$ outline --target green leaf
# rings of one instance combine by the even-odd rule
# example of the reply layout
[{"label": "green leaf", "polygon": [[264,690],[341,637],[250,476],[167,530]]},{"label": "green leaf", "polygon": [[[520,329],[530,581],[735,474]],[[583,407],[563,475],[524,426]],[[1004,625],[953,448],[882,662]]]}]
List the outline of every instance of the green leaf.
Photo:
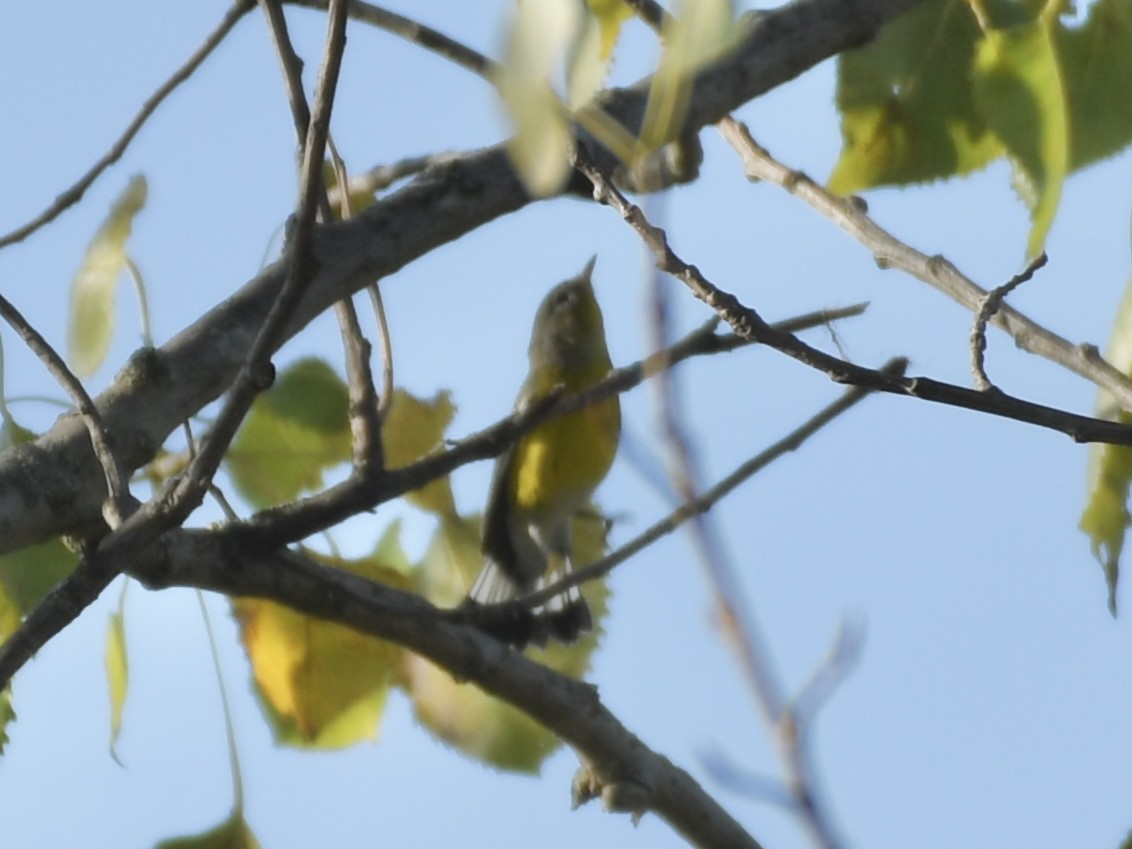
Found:
[{"label": "green leaf", "polygon": [[[1119,577],[1119,565],[1127,529],[1132,520],[1127,507],[1129,489],[1132,484],[1132,447],[1094,443],[1090,445],[1087,476],[1087,500],[1078,526],[1089,538],[1092,551],[1102,567],[1108,590],[1108,607],[1114,616],[1117,608],[1116,594]],[[1130,279],[1117,314],[1107,356],[1108,361],[1125,374],[1132,374],[1132,281]],[[1106,391],[1099,390],[1096,411],[1098,417],[1132,424],[1132,415],[1119,411],[1115,401]]]},{"label": "green leaf", "polygon": [[1001,148],[975,104],[970,82],[970,70],[980,30],[967,5],[957,0],[932,0],[897,18],[868,46],[842,54],[838,61],[837,104],[842,116],[843,149],[829,181],[830,190],[844,194],[879,185],[912,183],[940,179],[984,167],[1001,153]]},{"label": "green leaf", "polygon": [[1118,152],[1132,142],[1132,97],[1126,96],[1132,89],[1132,0],[1100,0],[1089,5],[1086,23],[1079,27],[1059,27],[1057,45],[1061,59],[1067,95],[1071,128],[1071,165],[1074,170]]},{"label": "green leaf", "polygon": [[61,580],[72,572],[78,560],[78,555],[68,550],[59,537],[47,542],[31,546],[0,556],[0,585],[7,593],[22,615],[30,612]]},{"label": "green leaf", "polygon": [[87,377],[94,373],[104,360],[114,331],[114,306],[118,280],[127,262],[126,245],[135,217],[145,203],[148,183],[143,175],[135,175],[113,205],[109,214],[90,243],[79,269],[72,283],[68,340],[69,361],[78,377]]},{"label": "green leaf", "polygon": [[111,617],[108,626],[105,654],[105,661],[110,702],[110,748],[112,756],[120,763],[116,750],[117,741],[120,735],[123,710],[128,689],[128,662],[123,610],[121,606]]},{"label": "green leaf", "polygon": [[320,489],[324,471],[350,459],[351,437],[348,416],[348,392],[344,383],[325,362],[312,358],[298,361],[280,374],[274,386],[257,399],[234,441],[226,459],[233,482],[243,497],[254,506],[260,508],[293,500],[304,491]]},{"label": "green leaf", "polygon": [[[537,773],[545,759],[561,744],[557,738],[527,715],[469,685],[454,681],[451,675],[415,654],[405,653],[405,678],[416,716],[430,731],[471,757],[508,771]],[[453,606],[463,598],[483,562],[479,547],[480,518],[462,519],[450,517],[441,521],[418,572],[418,590],[441,608]],[[588,583],[583,590],[595,619],[595,630],[570,646],[554,644],[544,649],[528,648],[528,654],[550,667],[578,678],[586,672],[599,639],[607,608],[608,591],[603,581]],[[574,550],[579,566],[601,557],[605,546],[604,523],[595,516],[579,517],[574,525]]]},{"label": "green leaf", "polygon": [[1046,18],[1039,18],[1035,23],[988,32],[978,47],[974,67],[974,89],[979,106],[989,125],[1004,146],[1016,169],[1016,183],[1031,212],[1032,226],[1027,248],[1030,257],[1040,253],[1053,220],[1069,165],[1069,124],[1059,60],[1055,49],[1052,28]]},{"label": "green leaf", "polygon": [[240,812],[234,811],[227,820],[206,832],[192,836],[167,839],[157,844],[156,849],[260,849],[260,845]]}]

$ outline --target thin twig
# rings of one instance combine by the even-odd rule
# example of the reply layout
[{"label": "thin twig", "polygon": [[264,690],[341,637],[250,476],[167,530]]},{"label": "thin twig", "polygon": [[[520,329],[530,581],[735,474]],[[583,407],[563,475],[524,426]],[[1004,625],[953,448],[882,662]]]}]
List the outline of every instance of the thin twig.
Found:
[{"label": "thin twig", "polygon": [[[351,296],[335,304],[335,311],[346,356],[345,361],[349,402],[348,413],[352,437],[352,460],[354,473],[364,475],[380,473],[384,466],[383,446],[381,440],[381,424],[383,413],[375,387],[370,361],[372,346],[361,329],[356,309]],[[327,145],[338,188],[348,186],[348,170],[330,136]],[[338,213],[341,220],[347,220],[353,216],[351,193],[347,190],[338,192]],[[324,200],[328,209],[332,205],[328,195]]]},{"label": "thin twig", "polygon": [[[719,131],[738,153],[749,177],[777,185],[800,199],[847,232],[873,253],[880,268],[898,268],[937,289],[968,309],[975,311],[987,293],[942,256],[928,256],[907,245],[882,228],[869,217],[866,205],[858,198],[838,198],[803,173],[789,168],[776,160],[752,138],[746,126],[732,118],[719,122]],[[1056,363],[1110,393],[1123,409],[1132,410],[1132,386],[1124,375],[1104,359],[1094,344],[1073,344],[1005,304],[993,317],[992,322],[1014,339],[1020,348]]]},{"label": "thin twig", "polygon": [[[487,78],[491,76],[496,66],[492,60],[474,49],[455,40],[433,28],[378,6],[358,0],[351,0],[348,11],[351,18],[379,28],[426,49],[481,77]],[[328,0],[284,0],[290,5],[323,10],[328,8]]]},{"label": "thin twig", "polygon": [[219,24],[183,65],[174,72],[143,104],[138,113],[111,147],[79,180],[59,194],[45,210],[25,224],[0,237],[0,248],[20,242],[81,200],[87,190],[108,167],[118,161],[141,128],[170,93],[187,80],[231,31],[235,25],[254,5],[255,0],[237,0],[224,16]]},{"label": "thin twig", "polygon": [[[693,516],[710,510],[717,502],[772,462],[785,454],[796,450],[823,427],[867,397],[873,390],[855,385],[845,390],[841,398],[824,408],[799,427],[740,465],[728,475],[703,492],[691,502],[682,504],[665,517],[619,548],[592,564],[576,569],[540,590],[525,596],[515,602],[529,609],[536,609],[567,589],[604,576],[658,539],[675,531]],[[908,362],[900,357],[882,365],[881,372],[895,376],[902,374]]]},{"label": "thin twig", "polygon": [[[888,377],[875,370],[862,367],[830,355],[804,343],[795,336],[777,331],[765,322],[757,312],[741,303],[735,296],[712,283],[694,266],[687,263],[673,251],[663,230],[651,224],[637,205],[629,202],[610,180],[591,162],[580,144],[577,150],[577,167],[593,183],[595,199],[611,206],[638,234],[654,255],[658,266],[683,282],[694,295],[714,310],[739,336],[765,344],[825,374],[837,382],[861,385],[892,394],[960,407],[1036,425],[1064,433],[1078,442],[1102,441],[1117,444],[1132,444],[1132,427],[1072,413],[1027,401],[1002,393],[986,393],[921,377]],[[1091,373],[1107,388],[1110,384],[1094,369]]]},{"label": "thin twig", "polygon": [[970,343],[972,367],[976,388],[981,391],[989,391],[996,388],[985,372],[984,356],[986,347],[986,328],[989,321],[1001,307],[1005,298],[1019,286],[1032,278],[1036,271],[1045,265],[1048,259],[1046,253],[1042,252],[1038,257],[1031,261],[1021,274],[1014,276],[1011,280],[987,293],[981,300],[978,305],[970,336]]},{"label": "thin twig", "polygon": [[102,468],[108,495],[103,511],[104,518],[113,530],[133,508],[128,482],[128,476],[114,452],[100,413],[90,396],[59,354],[7,299],[0,296],[0,315],[23,339],[28,346],[44,364],[48,371],[70,396],[89,433],[94,452]]},{"label": "thin twig", "polygon": [[244,365],[229,392],[227,400],[202,443],[197,456],[172,490],[166,511],[171,521],[178,525],[200,501],[254,398],[269,385],[274,376],[269,359],[284,335],[286,326],[314,273],[313,229],[320,197],[325,199],[322,165],[329,128],[329,121],[345,44],[346,0],[332,0],[326,45],[303,150],[298,207],[290,228],[286,279],[248,354]]},{"label": "thin twig", "polygon": [[[351,516],[409,492],[468,463],[497,456],[521,435],[551,417],[567,414],[633,388],[654,374],[662,362],[670,367],[691,357],[730,351],[752,343],[730,335],[716,335],[717,320],[713,319],[690,333],[663,353],[615,370],[601,382],[585,392],[564,396],[556,393],[520,413],[513,414],[480,431],[452,444],[448,450],[427,456],[413,464],[385,471],[379,478],[360,478],[356,476],[308,498],[264,510],[252,517],[223,531],[246,545],[268,548],[298,541],[335,525]],[[783,322],[781,326],[790,326],[796,331],[824,324],[832,319],[860,314],[865,306],[857,305],[839,310],[818,311]]]}]

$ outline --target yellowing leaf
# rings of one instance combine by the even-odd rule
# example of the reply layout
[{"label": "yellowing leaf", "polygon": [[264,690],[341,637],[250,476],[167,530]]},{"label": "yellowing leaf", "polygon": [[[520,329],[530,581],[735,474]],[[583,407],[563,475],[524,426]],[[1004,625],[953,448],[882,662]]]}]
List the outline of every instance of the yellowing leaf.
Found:
[{"label": "yellowing leaf", "polygon": [[[1132,484],[1132,447],[1094,443],[1090,445],[1087,475],[1087,501],[1079,523],[1080,529],[1089,537],[1092,551],[1102,567],[1108,589],[1109,610],[1115,615],[1117,606],[1116,593],[1119,576],[1119,564],[1127,529],[1132,521],[1127,505],[1129,489]],[[1108,361],[1125,374],[1132,374],[1132,280],[1130,280],[1117,313],[1107,355]],[[1110,394],[1100,389],[1097,399],[1096,412],[1098,417],[1132,424],[1132,414],[1121,412]]]},{"label": "yellowing leaf", "polygon": [[508,152],[527,189],[537,198],[558,192],[568,176],[573,142],[571,130],[560,101],[552,86],[552,74],[577,33],[581,20],[581,11],[576,0],[518,0],[513,21],[508,36],[504,59],[497,72],[494,80],[515,130],[507,145]]},{"label": "yellowing leaf", "polygon": [[292,500],[304,492],[322,487],[324,471],[350,459],[351,437],[348,416],[348,392],[344,383],[325,362],[311,358],[298,361],[281,373],[272,387],[257,399],[234,441],[226,460],[233,481],[243,497],[255,507],[264,507]]},{"label": "yellowing leaf", "polygon": [[[233,600],[233,609],[241,629],[241,638],[251,662],[256,686],[280,743],[316,748],[340,748],[374,737],[388,692],[403,661],[401,648],[342,626],[308,617],[270,601],[242,598]],[[401,570],[391,568],[376,557],[350,561],[310,554],[328,565],[402,588],[410,581]],[[387,547],[393,544],[388,538],[382,544]]]},{"label": "yellowing leaf", "polygon": [[983,115],[1020,172],[1022,193],[1032,213],[1032,226],[1028,244],[1028,254],[1033,257],[1041,252],[1060,198],[1061,188],[1069,169],[1069,132],[1067,108],[1059,62],[1054,46],[1051,25],[1044,17],[1034,23],[988,32],[978,46],[975,63],[974,90]]},{"label": "yellowing leaf", "polygon": [[603,85],[612,64],[614,47],[618,39],[624,21],[633,16],[633,9],[623,0],[585,0],[589,12],[579,33],[570,47],[567,58],[567,101],[571,107],[578,107],[590,101]]},{"label": "yellowing leaf", "polygon": [[[406,466],[442,448],[444,434],[456,411],[448,392],[438,392],[431,400],[419,399],[402,389],[396,389],[382,426],[382,439],[386,467],[392,470]],[[444,516],[455,514],[455,506],[449,478],[443,476],[408,494],[406,498],[417,507]]]},{"label": "yellowing leaf", "polygon": [[[405,669],[408,689],[418,719],[434,733],[469,756],[503,769],[524,772],[537,772],[545,758],[560,745],[556,737],[525,714],[467,684],[456,683],[449,674],[416,655],[405,654]],[[483,562],[479,547],[479,517],[464,520],[452,518],[441,522],[418,572],[418,589],[440,607],[459,604]],[[529,654],[548,666],[576,677],[585,674],[599,637],[606,612],[607,590],[603,582],[590,582],[583,590],[594,617],[596,630],[571,646],[551,645],[544,649],[528,649]],[[574,530],[575,557],[580,565],[599,558],[604,548],[604,523],[595,516],[576,519]]]},{"label": "yellowing leaf", "polygon": [[1002,151],[975,104],[970,83],[971,65],[980,30],[967,4],[954,0],[930,0],[896,19],[882,31],[879,37],[863,48],[843,53],[838,60],[837,104],[841,114],[843,144],[841,156],[828,182],[832,191],[846,194],[878,185],[911,183],[939,179],[984,167]]},{"label": "yellowing leaf", "polygon": [[111,723],[110,750],[117,761],[116,746],[120,734],[123,710],[128,688],[128,663],[123,611],[120,607],[111,617],[108,629],[105,656],[105,661],[110,702],[110,719]]},{"label": "yellowing leaf", "polygon": [[643,152],[651,151],[674,139],[682,128],[694,74],[703,67],[724,54],[733,44],[737,34],[731,0],[684,0],[676,14],[667,17],[664,29],[662,57],[653,78],[641,132]]},{"label": "yellowing leaf", "polygon": [[145,203],[148,183],[142,174],[132,177],[126,188],[113,205],[110,212],[88,247],[79,269],[72,283],[68,340],[69,361],[78,377],[87,377],[94,373],[105,358],[114,330],[113,311],[118,280],[126,264],[126,243],[131,231],[133,220]]},{"label": "yellowing leaf", "polygon": [[260,845],[240,812],[234,811],[227,820],[206,832],[193,836],[167,839],[157,844],[156,849],[260,849]]},{"label": "yellowing leaf", "polygon": [[[0,583],[0,644],[6,641],[11,634],[19,627],[21,620],[21,614],[16,604],[6,591],[4,586]],[[10,722],[14,721],[16,717],[11,700],[11,683],[0,690],[0,755],[2,755],[8,741],[7,728]]]}]

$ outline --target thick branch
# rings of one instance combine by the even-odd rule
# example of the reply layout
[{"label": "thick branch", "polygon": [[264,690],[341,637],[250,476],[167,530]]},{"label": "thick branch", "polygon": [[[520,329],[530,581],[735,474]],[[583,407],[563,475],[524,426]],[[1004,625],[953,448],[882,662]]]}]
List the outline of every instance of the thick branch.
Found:
[{"label": "thick branch", "polygon": [[439,612],[422,599],[313,562],[294,554],[258,555],[226,544],[212,531],[176,531],[170,534],[164,558],[138,565],[133,574],[153,588],[191,586],[227,594],[270,599],[298,611],[398,643],[435,662],[461,680],[473,681],[479,688],[521,708],[577,750],[608,785],[629,784],[642,791],[647,806],[696,846],[758,849],[759,844],[710,797],[689,774],[643,744],[601,702],[594,687],[545,668],[475,630],[443,621]]},{"label": "thick branch", "polygon": [[[353,220],[316,229],[314,252],[320,267],[285,330],[280,343],[344,296],[498,217],[526,206],[531,200],[512,171],[502,145],[461,156],[427,170],[403,189],[385,198]],[[287,265],[282,260],[265,269],[232,296],[158,350],[138,353],[107,391],[96,400],[108,430],[115,435],[117,457],[128,470],[148,463],[169,433],[228,388],[247,357],[257,331],[280,292]],[[716,120],[729,110],[787,81],[826,58],[871,39],[890,20],[920,0],[803,0],[759,17],[737,52],[702,75],[697,84],[687,123],[692,127]],[[65,416],[45,436],[0,458],[0,552],[14,550],[65,532],[80,533],[96,525],[105,490],[81,422]],[[605,100],[611,115],[632,128],[640,119],[648,91],[647,80],[628,90],[611,92]]]}]

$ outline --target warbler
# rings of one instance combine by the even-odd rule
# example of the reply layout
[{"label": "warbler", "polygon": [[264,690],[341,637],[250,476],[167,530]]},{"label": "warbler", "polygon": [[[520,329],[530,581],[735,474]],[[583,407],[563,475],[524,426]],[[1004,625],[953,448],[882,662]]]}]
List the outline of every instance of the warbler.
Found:
[{"label": "warbler", "polygon": [[[496,462],[483,520],[481,546],[486,562],[467,596],[471,603],[496,604],[527,594],[571,570],[572,522],[609,471],[617,450],[621,426],[619,401],[615,395],[571,413],[552,417],[521,436]],[[612,367],[607,347],[602,315],[590,280],[597,257],[592,258],[579,275],[555,286],[542,301],[535,317],[529,349],[529,371],[514,407],[520,412],[558,388],[575,394],[605,379]],[[579,589],[572,586],[526,617],[484,627],[500,638],[518,645],[545,641],[548,635],[568,643],[592,627],[592,617]]]}]

